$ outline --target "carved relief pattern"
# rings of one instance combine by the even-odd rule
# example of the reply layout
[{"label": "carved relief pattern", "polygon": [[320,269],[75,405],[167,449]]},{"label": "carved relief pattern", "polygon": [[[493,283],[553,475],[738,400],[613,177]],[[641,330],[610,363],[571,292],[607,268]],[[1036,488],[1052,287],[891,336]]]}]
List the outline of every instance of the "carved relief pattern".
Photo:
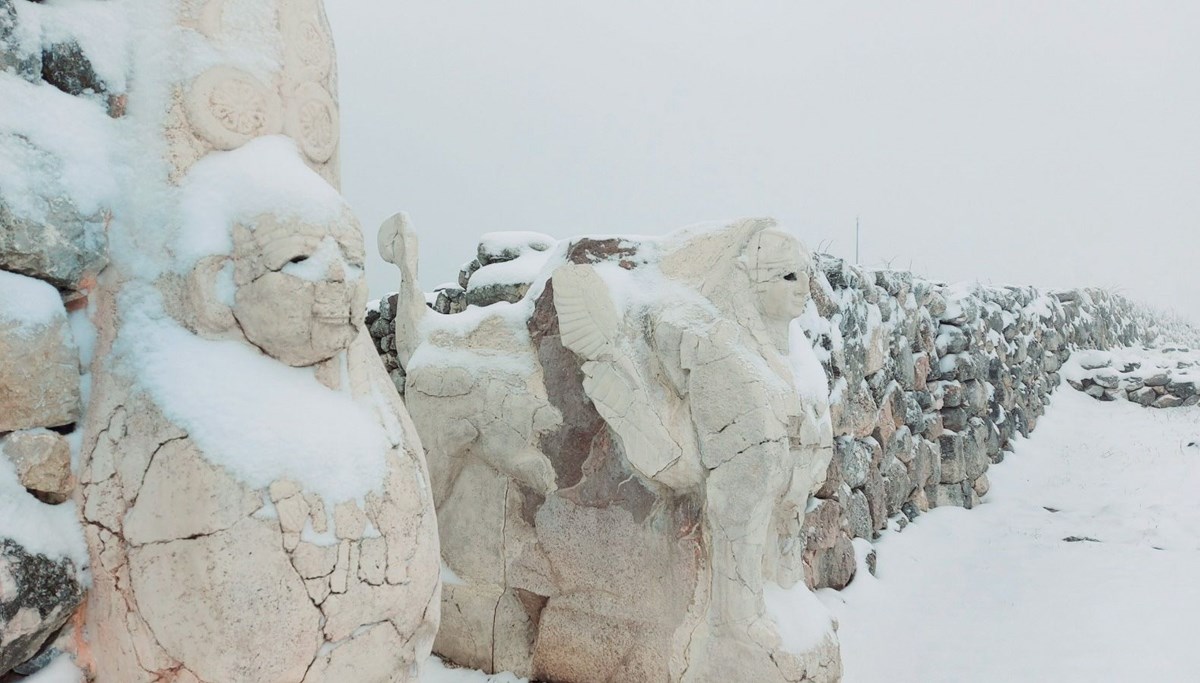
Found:
[{"label": "carved relief pattern", "polygon": [[[324,167],[334,163],[340,136],[338,108],[332,93],[334,61],[332,38],[320,3],[313,0],[292,0],[277,4],[278,22],[283,52],[283,70],[278,75],[283,96],[272,83],[265,85],[249,73],[229,66],[217,67],[206,72],[193,83],[187,96],[187,113],[197,135],[217,149],[233,149],[258,136],[284,132],[296,140],[310,166],[337,187],[337,170]],[[191,11],[197,17],[192,20],[201,32],[215,41],[224,29],[226,0],[209,0]]]},{"label": "carved relief pattern", "polygon": [[292,16],[285,14],[280,18],[286,47],[288,67],[292,70],[298,80],[311,81],[321,81],[330,75],[332,64],[332,42],[327,32],[316,18]]},{"label": "carved relief pattern", "polygon": [[287,119],[287,133],[296,139],[305,155],[314,162],[321,163],[328,161],[333,155],[339,141],[339,119],[336,105],[325,89],[315,83],[305,83],[298,87],[288,106]]},{"label": "carved relief pattern", "polygon": [[211,0],[200,9],[197,23],[200,30],[210,38],[216,38],[221,32],[225,0]]},{"label": "carved relief pattern", "polygon": [[205,72],[193,82],[187,98],[188,116],[197,132],[218,149],[226,150],[233,149],[258,136],[278,133],[281,128],[282,107],[278,95],[248,73],[231,67],[217,66]]}]

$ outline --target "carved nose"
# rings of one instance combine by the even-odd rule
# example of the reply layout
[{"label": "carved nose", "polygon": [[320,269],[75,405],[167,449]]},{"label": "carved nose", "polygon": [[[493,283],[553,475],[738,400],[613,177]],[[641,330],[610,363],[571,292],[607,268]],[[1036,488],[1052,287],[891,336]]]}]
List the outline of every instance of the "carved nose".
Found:
[{"label": "carved nose", "polygon": [[341,282],[345,280],[345,268],[341,260],[337,258],[331,265],[328,272],[328,277],[330,281],[337,282]]}]

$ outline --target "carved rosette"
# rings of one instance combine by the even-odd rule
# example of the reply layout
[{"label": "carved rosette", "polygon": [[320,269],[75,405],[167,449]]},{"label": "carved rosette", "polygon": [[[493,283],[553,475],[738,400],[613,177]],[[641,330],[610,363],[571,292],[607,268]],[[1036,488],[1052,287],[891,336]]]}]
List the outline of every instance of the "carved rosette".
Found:
[{"label": "carved rosette", "polygon": [[322,8],[310,0],[288,4],[280,8],[280,27],[284,44],[285,66],[291,78],[299,82],[324,82],[331,74],[333,67],[333,42],[326,24]]},{"label": "carved rosette", "polygon": [[323,163],[330,160],[337,148],[340,130],[339,117],[337,106],[327,91],[316,83],[306,82],[297,87],[288,103],[286,114],[285,130],[287,134],[295,139],[306,157],[316,163]]},{"label": "carved rosette", "polygon": [[197,133],[219,150],[234,149],[259,136],[279,133],[282,128],[282,105],[278,94],[245,71],[227,66],[217,66],[206,71],[193,82],[185,100],[188,117]]},{"label": "carved rosette", "polygon": [[209,0],[199,11],[199,15],[196,20],[196,24],[200,31],[210,38],[216,38],[221,33],[225,0]]}]

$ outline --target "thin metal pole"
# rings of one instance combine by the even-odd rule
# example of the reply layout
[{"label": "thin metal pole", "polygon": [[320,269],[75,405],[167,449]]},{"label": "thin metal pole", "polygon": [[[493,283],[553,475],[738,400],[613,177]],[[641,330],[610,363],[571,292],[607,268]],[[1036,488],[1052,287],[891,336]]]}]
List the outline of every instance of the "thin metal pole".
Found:
[{"label": "thin metal pole", "polygon": [[860,221],[858,216],[856,216],[856,243],[855,261],[856,265],[860,263]]}]

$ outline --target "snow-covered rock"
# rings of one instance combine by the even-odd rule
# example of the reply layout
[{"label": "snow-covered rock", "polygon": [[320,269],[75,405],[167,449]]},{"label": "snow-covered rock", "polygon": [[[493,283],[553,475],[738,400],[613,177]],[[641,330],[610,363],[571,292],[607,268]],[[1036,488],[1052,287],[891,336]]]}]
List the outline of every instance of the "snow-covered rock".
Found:
[{"label": "snow-covered rock", "polygon": [[30,553],[23,546],[0,534],[0,676],[34,656],[43,645],[67,620],[83,600],[84,590],[79,578],[77,568],[69,559]]},{"label": "snow-covered rock", "polygon": [[71,448],[66,437],[50,430],[40,429],[16,431],[0,438],[0,457],[7,457],[16,469],[19,481],[24,488],[42,501],[53,504],[62,503],[70,497],[75,487],[75,479],[71,469]]},{"label": "snow-covered rock", "polygon": [[1143,406],[1159,408],[1185,407],[1200,404],[1200,352],[1177,346],[1154,348],[1141,346],[1118,348],[1106,351],[1094,350],[1075,354],[1063,365],[1062,375],[1072,387],[1099,400],[1128,400]]},{"label": "snow-covered rock", "polygon": [[80,416],[80,378],[79,357],[61,298],[52,286],[36,279],[0,270],[0,388],[0,432],[41,427],[57,427],[74,423]]},{"label": "snow-covered rock", "polygon": [[43,645],[67,620],[84,599],[84,581],[82,571],[87,564],[87,554],[74,503],[51,505],[41,502],[27,491],[10,457],[11,434],[0,446],[0,527],[0,676],[34,656]]}]

